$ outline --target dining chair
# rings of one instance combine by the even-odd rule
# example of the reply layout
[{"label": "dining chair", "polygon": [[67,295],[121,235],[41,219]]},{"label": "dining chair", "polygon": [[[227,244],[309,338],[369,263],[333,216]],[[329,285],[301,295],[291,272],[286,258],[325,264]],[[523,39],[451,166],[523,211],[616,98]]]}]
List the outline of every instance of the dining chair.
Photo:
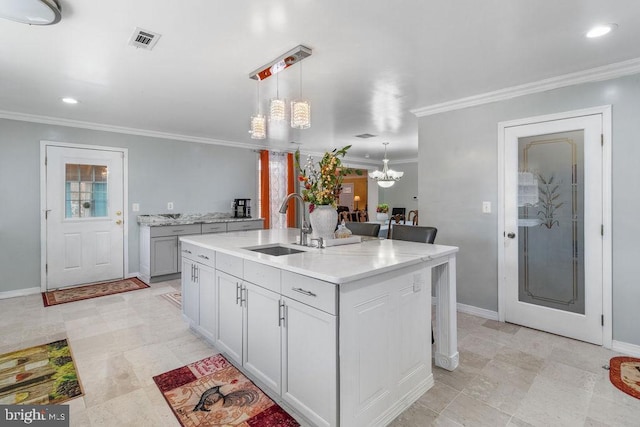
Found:
[{"label": "dining chair", "polygon": [[390,229],[390,238],[396,240],[412,241],[426,243],[434,243],[437,232],[437,228],[425,226],[415,226],[398,224],[394,224]]},{"label": "dining chair", "polygon": [[340,223],[344,220],[346,222],[350,222],[351,220],[350,213],[347,211],[340,211],[339,214],[338,223]]},{"label": "dining chair", "polygon": [[369,236],[378,237],[379,231],[382,224],[376,223],[354,222],[349,222],[344,225],[351,231],[353,235]]},{"label": "dining chair", "polygon": [[418,210],[410,210],[407,215],[406,220],[406,221],[411,222],[412,225],[418,225]]},{"label": "dining chair", "polygon": [[358,214],[358,222],[368,222],[368,213],[365,211],[359,211]]},{"label": "dining chair", "polygon": [[403,214],[395,214],[390,217],[388,224],[387,235],[387,239],[391,238],[391,233],[392,225],[394,226],[397,224],[406,223],[405,218]]}]

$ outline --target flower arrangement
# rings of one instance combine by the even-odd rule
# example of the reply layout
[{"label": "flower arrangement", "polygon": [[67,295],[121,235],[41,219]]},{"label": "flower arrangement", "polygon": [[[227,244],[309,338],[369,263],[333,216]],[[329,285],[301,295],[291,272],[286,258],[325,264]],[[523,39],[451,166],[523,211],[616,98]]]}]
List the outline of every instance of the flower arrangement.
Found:
[{"label": "flower arrangement", "polygon": [[389,205],[385,203],[381,204],[378,204],[376,210],[376,212],[381,213],[387,213],[389,209]]},{"label": "flower arrangement", "polygon": [[310,203],[309,208],[310,214],[314,210],[316,205],[331,205],[335,207],[339,198],[342,188],[343,177],[348,174],[353,173],[361,174],[361,171],[345,168],[342,164],[341,157],[344,157],[351,145],[348,145],[339,150],[335,149],[330,152],[326,152],[318,163],[314,164],[312,156],[308,156],[304,169],[300,167],[300,154],[298,149],[295,154],[295,163],[299,173],[298,178],[303,188],[302,193],[303,200]]}]

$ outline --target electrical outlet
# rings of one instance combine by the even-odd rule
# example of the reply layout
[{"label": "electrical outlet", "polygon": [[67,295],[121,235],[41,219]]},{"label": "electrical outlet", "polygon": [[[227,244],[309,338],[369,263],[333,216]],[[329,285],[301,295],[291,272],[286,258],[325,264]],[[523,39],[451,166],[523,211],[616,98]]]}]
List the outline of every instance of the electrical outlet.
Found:
[{"label": "electrical outlet", "polygon": [[173,202],[168,202],[167,204],[167,208],[168,210],[172,210],[174,209],[174,205]]},{"label": "electrical outlet", "polygon": [[134,212],[138,212],[140,209],[140,204],[138,203],[133,203],[132,206],[132,211]]},{"label": "electrical outlet", "polygon": [[485,213],[491,213],[491,202],[489,201],[483,201],[482,206],[482,212]]}]

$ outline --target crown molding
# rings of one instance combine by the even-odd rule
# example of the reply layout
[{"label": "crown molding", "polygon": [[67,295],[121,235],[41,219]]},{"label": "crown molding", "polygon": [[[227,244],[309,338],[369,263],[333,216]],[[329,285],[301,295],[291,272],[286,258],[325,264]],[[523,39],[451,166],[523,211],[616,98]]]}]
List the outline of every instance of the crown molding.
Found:
[{"label": "crown molding", "polygon": [[619,77],[640,73],[640,57],[625,61],[611,64],[578,72],[563,75],[530,83],[506,88],[495,91],[454,100],[410,110],[414,114],[418,117],[423,117],[456,110],[510,99],[522,96],[551,90],[564,87],[591,82],[607,80]]},{"label": "crown molding", "polygon": [[261,146],[248,143],[236,142],[202,137],[198,137],[150,130],[118,126],[75,120],[46,116],[36,115],[0,110],[0,118],[37,123],[54,125],[108,132],[165,139],[207,144],[227,146],[237,148],[244,148],[252,150],[259,149],[268,149],[267,146]]}]

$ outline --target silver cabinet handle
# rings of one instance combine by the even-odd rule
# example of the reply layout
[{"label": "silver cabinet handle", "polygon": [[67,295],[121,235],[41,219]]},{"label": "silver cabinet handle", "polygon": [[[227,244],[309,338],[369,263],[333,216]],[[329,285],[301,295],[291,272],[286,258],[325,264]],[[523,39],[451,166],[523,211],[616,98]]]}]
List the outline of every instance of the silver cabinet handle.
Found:
[{"label": "silver cabinet handle", "polygon": [[318,296],[316,294],[310,291],[300,288],[292,288],[292,290],[303,294],[309,296],[314,297]]},{"label": "silver cabinet handle", "polygon": [[278,314],[278,326],[281,327],[284,323],[285,318],[284,317],[285,308],[284,301],[279,301]]},{"label": "silver cabinet handle", "polygon": [[198,257],[208,260],[210,259],[209,257],[201,254],[199,254]]},{"label": "silver cabinet handle", "polygon": [[243,303],[246,308],[247,303],[247,290],[246,286],[241,286],[240,295],[241,293],[241,299],[240,304],[242,307]]},{"label": "silver cabinet handle", "polygon": [[192,253],[190,250],[184,249],[183,248],[182,252],[190,254]]},{"label": "silver cabinet handle", "polygon": [[195,269],[195,264],[191,264],[191,282],[194,282],[195,280],[195,274],[194,267]]},{"label": "silver cabinet handle", "polygon": [[185,229],[175,229],[171,231],[175,233],[181,232],[185,231],[183,230]]},{"label": "silver cabinet handle", "polygon": [[199,282],[199,270],[198,266],[194,264],[194,273],[195,271],[194,282],[200,283]]},{"label": "silver cabinet handle", "polygon": [[236,282],[236,304],[238,304],[241,302],[240,289],[240,283],[238,282]]}]

